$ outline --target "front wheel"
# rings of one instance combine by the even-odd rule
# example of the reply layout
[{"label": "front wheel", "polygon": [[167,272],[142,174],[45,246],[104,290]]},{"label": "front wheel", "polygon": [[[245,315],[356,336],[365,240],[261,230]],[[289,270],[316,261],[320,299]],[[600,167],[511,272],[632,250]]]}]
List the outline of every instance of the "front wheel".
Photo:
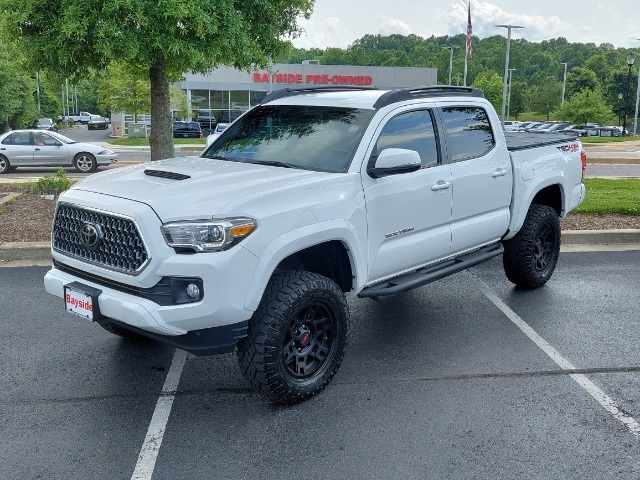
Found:
[{"label": "front wheel", "polygon": [[0,174],[3,174],[11,170],[11,167],[9,162],[7,158],[1,155],[0,156]]},{"label": "front wheel", "polygon": [[346,348],[349,325],[349,311],[343,292],[332,280],[314,273],[303,271],[289,271],[277,274],[270,280],[260,305],[249,322],[248,336],[238,343],[238,360],[241,370],[253,389],[275,403],[294,404],[309,398],[325,388],[339,368]]},{"label": "front wheel", "polygon": [[532,204],[523,225],[519,232],[511,239],[504,242],[503,266],[507,277],[511,282],[522,288],[538,288],[545,284],[550,278],[555,269],[558,260],[560,249],[560,226],[558,214],[553,208],[544,205]]},{"label": "front wheel", "polygon": [[97,167],[97,163],[95,157],[88,153],[79,153],[74,159],[74,168],[78,171],[84,173],[89,173],[95,171]]}]

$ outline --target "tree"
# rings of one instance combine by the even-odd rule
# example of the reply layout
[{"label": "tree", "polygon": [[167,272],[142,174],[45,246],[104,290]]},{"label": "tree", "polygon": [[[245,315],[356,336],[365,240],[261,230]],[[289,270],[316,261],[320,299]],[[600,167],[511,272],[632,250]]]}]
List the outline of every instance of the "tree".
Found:
[{"label": "tree", "polygon": [[486,72],[477,76],[473,82],[472,86],[480,89],[483,91],[484,95],[492,104],[497,111],[501,113],[502,105],[503,79],[496,73],[491,74],[491,73]]},{"label": "tree", "polygon": [[565,103],[564,108],[560,113],[562,117],[576,124],[585,124],[590,122],[602,124],[607,124],[613,115],[611,108],[606,103],[600,91],[594,90],[586,89],[575,94]]},{"label": "tree", "polygon": [[568,97],[572,96],[575,93],[583,91],[585,89],[596,90],[600,85],[596,73],[587,68],[581,67],[576,67],[571,69],[567,75],[566,90]]},{"label": "tree", "polygon": [[1,30],[18,40],[34,67],[62,71],[76,78],[93,67],[102,68],[114,61],[126,63],[147,72],[151,88],[151,114],[153,127],[150,140],[152,161],[173,156],[172,121],[170,107],[169,85],[187,72],[206,73],[221,64],[248,70],[254,65],[266,66],[269,56],[278,56],[287,50],[289,44],[283,37],[294,37],[301,32],[296,20],[301,16],[309,18],[315,0],[256,0],[250,1],[228,0],[165,0],[160,2],[152,0],[77,0],[70,2],[43,0],[36,3],[0,0]]},{"label": "tree", "polygon": [[562,83],[553,77],[547,77],[546,79],[531,89],[528,103],[531,110],[536,113],[544,115],[548,121],[551,113],[561,104],[562,98]]},{"label": "tree", "polygon": [[105,74],[99,81],[98,93],[100,104],[116,112],[125,111],[134,115],[134,123],[136,120],[136,116],[140,114],[149,112],[151,105],[151,99],[150,95],[151,89],[149,79],[145,78],[143,73],[127,67],[126,65],[119,63],[115,63],[106,68]]},{"label": "tree", "polygon": [[[28,120],[37,114],[37,107],[30,92],[35,91],[35,79],[29,77],[24,68],[24,59],[14,45],[0,41],[0,125],[4,124],[8,128],[10,124],[16,126],[22,126],[23,122]],[[5,130],[1,126],[0,131]]]}]

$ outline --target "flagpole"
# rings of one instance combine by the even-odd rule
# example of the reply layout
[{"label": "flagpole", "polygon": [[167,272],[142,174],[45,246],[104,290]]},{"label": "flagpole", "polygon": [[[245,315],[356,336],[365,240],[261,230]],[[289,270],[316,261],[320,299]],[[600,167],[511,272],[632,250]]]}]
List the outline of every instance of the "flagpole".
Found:
[{"label": "flagpole", "polygon": [[468,49],[465,48],[464,70],[463,85],[463,86],[467,86],[467,77],[468,57]]}]

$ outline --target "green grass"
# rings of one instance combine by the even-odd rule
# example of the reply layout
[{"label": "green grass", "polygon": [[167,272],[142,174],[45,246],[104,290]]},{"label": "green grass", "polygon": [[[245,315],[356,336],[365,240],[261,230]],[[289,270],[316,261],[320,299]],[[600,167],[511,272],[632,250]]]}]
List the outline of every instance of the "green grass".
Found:
[{"label": "green grass", "polygon": [[636,140],[640,140],[640,137],[628,136],[630,137],[580,137],[581,142],[584,143],[594,144],[617,143],[626,142]]},{"label": "green grass", "polygon": [[587,190],[585,199],[581,205],[573,211],[577,213],[596,214],[596,215],[611,214],[640,215],[640,179],[635,178],[631,179],[610,179],[588,178],[584,181]]},{"label": "green grass", "polygon": [[[114,145],[135,146],[149,146],[149,138],[107,138],[107,143]],[[173,140],[174,144],[199,144],[206,145],[206,138],[175,138]]]}]

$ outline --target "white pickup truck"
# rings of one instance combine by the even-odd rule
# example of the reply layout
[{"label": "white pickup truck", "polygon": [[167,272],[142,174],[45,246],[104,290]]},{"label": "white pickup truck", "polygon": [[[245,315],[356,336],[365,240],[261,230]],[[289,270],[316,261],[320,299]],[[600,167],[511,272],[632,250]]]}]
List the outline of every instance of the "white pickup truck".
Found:
[{"label": "white pickup truck", "polygon": [[402,293],[502,254],[507,279],[523,288],[539,288],[549,280],[559,259],[561,219],[584,199],[586,156],[577,137],[520,133],[506,137],[494,109],[478,89],[440,86],[385,91],[367,88],[300,89],[275,91],[234,123],[201,156],[179,158],[102,172],[79,182],[59,197],[52,233],[53,266],[43,279],[47,292],[65,299],[66,309],[120,336],[147,336],[201,356],[237,350],[239,364],[251,387],[275,402],[293,404],[323,390],[335,374],[344,356],[349,328],[349,313],[345,297],[380,297]]},{"label": "white pickup truck", "polygon": [[92,114],[89,112],[80,112],[77,114],[73,114],[68,116],[64,116],[64,121],[73,120],[75,124],[76,123],[81,123],[88,124],[90,119],[91,119]]}]

